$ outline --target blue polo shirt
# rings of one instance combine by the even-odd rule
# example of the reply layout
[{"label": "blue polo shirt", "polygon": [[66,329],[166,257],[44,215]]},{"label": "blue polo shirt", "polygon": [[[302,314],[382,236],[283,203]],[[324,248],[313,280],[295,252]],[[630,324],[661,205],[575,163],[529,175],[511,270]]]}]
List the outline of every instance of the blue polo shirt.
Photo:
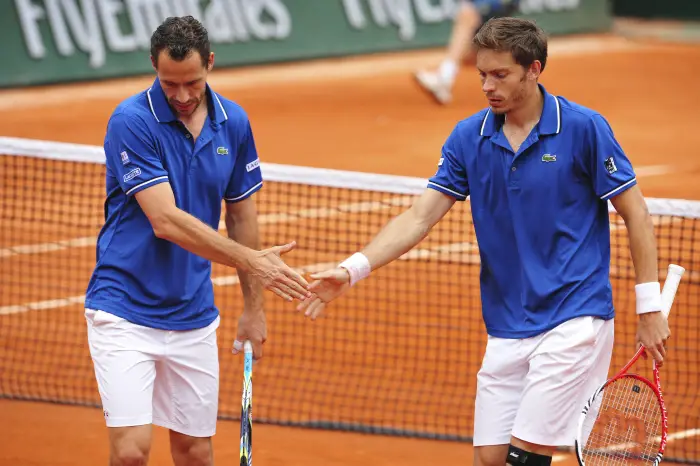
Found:
[{"label": "blue polo shirt", "polygon": [[219,95],[207,86],[208,115],[200,135],[196,140],[172,112],[157,78],[152,87],[120,103],[109,120],[104,143],[106,158],[106,180],[105,223],[98,236],[96,265],[87,289],[85,306],[114,314],[139,325],[168,330],[185,330],[206,327],[220,314],[214,303],[210,261],[191,253],[169,241],[157,238],[150,223],[134,196],[137,192],[160,183],[170,183],[177,207],[189,213],[217,231],[221,216],[222,201],[237,202],[247,198],[263,186],[257,151],[248,117],[241,107]]},{"label": "blue polo shirt", "polygon": [[463,202],[469,195],[481,262],[480,280],[483,316],[488,334],[502,338],[526,338],[540,334],[570,319],[581,316],[595,316],[605,319],[614,318],[612,288],[609,280],[610,234],[607,200],[636,185],[636,178],[630,162],[616,140],[609,124],[599,113],[549,93],[540,85],[545,104],[540,120],[516,153],[512,150],[502,130],[504,118],[486,109],[458,123],[444,144],[437,172],[429,181],[428,186]]}]

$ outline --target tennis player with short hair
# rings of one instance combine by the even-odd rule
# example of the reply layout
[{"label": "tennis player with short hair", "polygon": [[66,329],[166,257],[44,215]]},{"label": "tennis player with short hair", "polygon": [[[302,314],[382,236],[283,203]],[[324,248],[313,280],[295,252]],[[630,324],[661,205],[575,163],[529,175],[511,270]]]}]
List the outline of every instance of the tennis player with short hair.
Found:
[{"label": "tennis player with short hair", "polygon": [[479,72],[489,107],[458,123],[443,146],[436,174],[430,179],[426,190],[409,209],[392,220],[368,245],[335,268],[311,276],[314,295],[298,307],[314,318],[330,302],[373,271],[396,259],[418,244],[457,201],[471,200],[471,210],[480,252],[482,312],[489,338],[477,381],[474,436],[475,466],[501,466],[505,463],[533,466],[549,465],[555,447],[573,445],[577,417],[590,392],[607,378],[613,344],[613,304],[610,278],[610,231],[607,200],[611,202],[626,224],[636,277],[637,338],[659,363],[663,361],[669,329],[661,310],[656,244],[652,221],[630,163],[605,118],[597,112],[547,92],[537,81],[547,62],[547,37],[533,21],[508,17],[489,20],[474,38]]},{"label": "tennis player with short hair", "polygon": [[[249,118],[240,106],[213,91],[206,81],[215,61],[205,27],[191,16],[167,18],[151,36],[151,58],[157,77],[150,88],[119,103],[109,120],[104,145],[106,156],[106,182],[105,223],[98,237],[96,266],[88,286],[85,303],[89,345],[109,433],[111,466],[146,464],[149,455],[152,423],[169,429],[172,456],[176,466],[213,464],[211,437],[215,432],[218,408],[219,370],[216,332],[220,318],[215,304],[211,278],[211,261],[237,268],[245,304],[238,322],[237,340],[251,340],[255,358],[261,358],[266,329],[262,289],[267,288],[286,300],[303,299],[308,293],[306,280],[282,262],[279,256],[295,247],[293,243],[260,251],[257,216],[253,195],[264,183]],[[222,203],[226,202],[225,222],[229,239],[218,233]]]}]

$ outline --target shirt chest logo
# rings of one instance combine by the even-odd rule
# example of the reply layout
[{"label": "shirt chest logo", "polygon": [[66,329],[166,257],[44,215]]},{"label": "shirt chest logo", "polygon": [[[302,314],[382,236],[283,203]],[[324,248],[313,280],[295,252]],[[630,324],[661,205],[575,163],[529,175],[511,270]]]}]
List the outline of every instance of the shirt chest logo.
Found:
[{"label": "shirt chest logo", "polygon": [[556,162],[557,158],[558,157],[554,154],[543,154],[541,160],[543,162]]},{"label": "shirt chest logo", "polygon": [[228,149],[225,147],[221,146],[217,148],[216,153],[219,155],[224,156],[229,154]]}]

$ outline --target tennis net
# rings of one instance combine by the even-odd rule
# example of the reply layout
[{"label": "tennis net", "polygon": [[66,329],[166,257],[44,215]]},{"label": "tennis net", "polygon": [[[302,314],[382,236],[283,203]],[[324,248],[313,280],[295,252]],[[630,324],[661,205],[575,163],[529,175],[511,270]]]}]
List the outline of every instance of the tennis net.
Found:
[{"label": "tennis net", "polygon": [[[324,317],[312,323],[294,310],[295,306],[267,294],[268,339],[265,361],[255,367],[255,422],[467,441],[472,436],[475,378],[487,340],[480,313],[479,280],[480,261],[468,203],[458,203],[416,249],[379,271],[329,307]],[[101,147],[0,137],[0,361],[0,397],[99,406],[99,398],[86,341],[82,302],[95,259],[96,238],[103,221],[105,164]],[[284,259],[304,273],[325,269],[362,247],[391,217],[406,209],[425,186],[423,179],[268,164],[261,165],[266,185],[257,195],[263,245],[267,247],[295,240],[300,246]],[[687,268],[671,318],[670,360],[662,370],[672,432],[664,460],[700,463],[699,325],[700,201],[648,199],[659,242],[659,269],[663,280],[668,262],[678,263]],[[235,271],[215,264],[212,273],[217,305],[223,311],[219,339],[221,362],[220,413],[222,420],[239,416],[242,359],[229,354],[242,301]],[[613,370],[620,368],[635,351],[634,274],[623,221],[611,207],[612,262],[611,275],[618,312]]]}]

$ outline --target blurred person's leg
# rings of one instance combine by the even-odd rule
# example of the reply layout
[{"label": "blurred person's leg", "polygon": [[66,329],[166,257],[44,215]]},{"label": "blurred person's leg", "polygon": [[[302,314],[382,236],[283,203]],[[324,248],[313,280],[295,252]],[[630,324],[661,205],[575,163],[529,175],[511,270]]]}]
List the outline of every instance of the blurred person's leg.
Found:
[{"label": "blurred person's leg", "polygon": [[452,99],[452,88],[462,65],[473,65],[475,61],[475,55],[471,43],[472,39],[481,26],[492,17],[508,15],[517,9],[518,0],[463,0],[455,17],[449,42],[447,46],[446,54],[437,68],[432,70],[420,70],[415,73],[415,77],[421,87],[426,91],[440,104],[448,104]]}]

